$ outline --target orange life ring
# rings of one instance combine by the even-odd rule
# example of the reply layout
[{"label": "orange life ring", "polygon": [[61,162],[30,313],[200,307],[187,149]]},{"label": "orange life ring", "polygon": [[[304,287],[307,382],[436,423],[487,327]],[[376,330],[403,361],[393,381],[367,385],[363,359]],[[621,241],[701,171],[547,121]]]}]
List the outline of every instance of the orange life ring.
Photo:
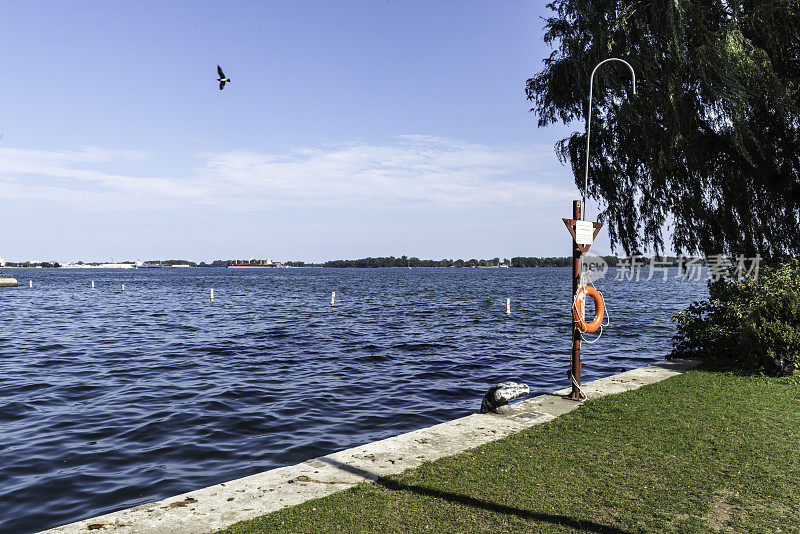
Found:
[{"label": "orange life ring", "polygon": [[[597,289],[592,286],[582,286],[577,293],[573,305],[573,317],[578,326],[581,331],[591,333],[596,331],[601,325],[603,321],[605,312],[603,298]],[[587,324],[582,312],[584,302],[587,295],[593,298],[595,305],[595,316],[593,320]]]}]

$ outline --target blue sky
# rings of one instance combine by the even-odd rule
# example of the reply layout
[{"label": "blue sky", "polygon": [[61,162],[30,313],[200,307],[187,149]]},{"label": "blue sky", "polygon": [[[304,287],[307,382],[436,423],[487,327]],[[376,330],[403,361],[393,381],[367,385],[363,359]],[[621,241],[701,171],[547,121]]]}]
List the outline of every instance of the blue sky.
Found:
[{"label": "blue sky", "polygon": [[[203,259],[261,257],[312,261],[385,255],[451,258],[569,255],[570,242],[560,218],[569,214],[576,191],[568,168],[557,162],[552,145],[570,131],[565,126],[539,129],[524,94],[524,81],[539,69],[549,50],[542,41],[543,2],[394,1],[176,2],[19,2],[5,4],[0,27],[4,84],[0,105],[0,255],[6,259],[110,260],[170,258]],[[223,91],[218,91],[215,68],[219,62],[233,82]],[[592,251],[608,252],[607,239],[601,238]]]}]

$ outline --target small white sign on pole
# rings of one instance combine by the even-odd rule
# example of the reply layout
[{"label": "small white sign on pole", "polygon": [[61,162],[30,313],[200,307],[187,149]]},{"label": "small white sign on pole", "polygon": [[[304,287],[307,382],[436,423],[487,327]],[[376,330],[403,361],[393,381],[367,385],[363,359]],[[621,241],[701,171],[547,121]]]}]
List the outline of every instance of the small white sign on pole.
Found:
[{"label": "small white sign on pole", "polygon": [[575,226],[575,240],[578,245],[590,245],[593,243],[594,233],[594,226],[592,222],[586,221],[576,221]]}]

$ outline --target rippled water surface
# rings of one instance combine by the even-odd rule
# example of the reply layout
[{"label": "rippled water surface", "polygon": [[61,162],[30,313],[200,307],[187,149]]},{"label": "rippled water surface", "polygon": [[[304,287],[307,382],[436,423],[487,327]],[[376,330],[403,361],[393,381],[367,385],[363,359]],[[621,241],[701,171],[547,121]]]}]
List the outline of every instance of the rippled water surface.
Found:
[{"label": "rippled water surface", "polygon": [[[476,411],[488,386],[510,378],[528,383],[535,394],[568,386],[570,278],[568,269],[546,269],[333,269],[3,270],[21,281],[18,289],[0,289],[0,532],[30,532],[125,508],[441,422]],[[668,317],[705,294],[705,283],[676,280],[673,269],[669,281],[615,281],[614,269],[596,285],[604,293],[612,323],[598,343],[584,346],[584,380],[590,380],[662,359],[669,350],[673,329]],[[505,298],[512,298],[512,315],[505,315]],[[336,307],[330,307],[330,292],[336,291]]]}]

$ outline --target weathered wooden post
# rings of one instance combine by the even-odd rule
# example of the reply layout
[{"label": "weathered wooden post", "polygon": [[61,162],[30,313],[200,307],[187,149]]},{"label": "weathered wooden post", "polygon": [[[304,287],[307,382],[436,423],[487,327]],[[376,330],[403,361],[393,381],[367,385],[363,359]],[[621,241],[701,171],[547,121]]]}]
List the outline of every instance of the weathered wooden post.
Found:
[{"label": "weathered wooden post", "polygon": [[[581,333],[576,322],[573,319],[571,351],[571,362],[572,390],[569,398],[580,401],[581,395],[579,388],[582,371],[582,364],[580,356],[581,346]],[[575,304],[575,298],[581,282],[581,259],[583,252],[582,247],[573,238],[573,262],[572,285],[570,313],[571,316],[572,308]],[[581,201],[575,200],[573,203],[573,218],[576,222],[582,219],[582,206]]]},{"label": "weathered wooden post", "polygon": [[571,359],[571,365],[570,369],[572,388],[569,398],[575,400],[581,400],[580,382],[582,371],[582,364],[580,355],[581,347],[581,332],[577,322],[572,317],[572,311],[576,303],[576,296],[581,285],[582,272],[581,261],[582,255],[586,253],[602,227],[602,223],[592,222],[586,222],[582,220],[582,202],[576,199],[573,203],[573,219],[563,219],[573,239],[572,245],[573,255],[572,289],[570,307],[570,313],[572,324]]}]

